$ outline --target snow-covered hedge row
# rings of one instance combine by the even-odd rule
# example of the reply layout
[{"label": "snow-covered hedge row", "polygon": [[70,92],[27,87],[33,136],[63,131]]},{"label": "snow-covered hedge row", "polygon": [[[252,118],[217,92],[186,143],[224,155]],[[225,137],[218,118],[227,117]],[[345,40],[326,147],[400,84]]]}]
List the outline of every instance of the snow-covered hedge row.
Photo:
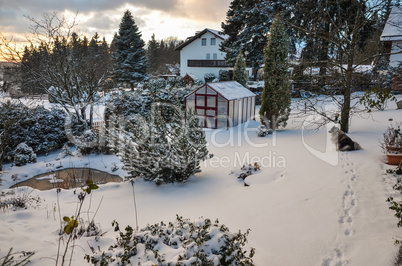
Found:
[{"label": "snow-covered hedge row", "polygon": [[248,229],[246,233],[231,233],[228,228],[217,220],[213,222],[209,219],[200,219],[196,222],[192,222],[188,219],[177,216],[176,222],[167,224],[162,222],[154,225],[148,225],[137,233],[131,226],[127,226],[124,233],[120,230],[119,225],[115,220],[112,224],[119,233],[116,243],[110,247],[107,251],[100,251],[96,254],[92,256],[88,255],[85,256],[88,262],[97,265],[137,265],[141,264],[158,265],[253,265],[254,247],[248,252],[244,249],[249,231]]}]

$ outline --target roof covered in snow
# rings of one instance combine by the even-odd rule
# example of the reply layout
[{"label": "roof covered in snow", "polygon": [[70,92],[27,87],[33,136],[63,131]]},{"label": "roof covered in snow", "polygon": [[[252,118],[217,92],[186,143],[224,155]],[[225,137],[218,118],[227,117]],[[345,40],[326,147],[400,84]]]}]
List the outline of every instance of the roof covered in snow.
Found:
[{"label": "roof covered in snow", "polygon": [[175,50],[181,50],[186,46],[195,40],[199,38],[203,35],[208,32],[223,40],[227,39],[229,36],[217,30],[209,29],[210,28],[205,28],[205,29],[197,33],[193,36],[188,38],[184,43],[178,46]]},{"label": "roof covered in snow", "polygon": [[255,94],[243,86],[239,83],[235,81],[229,81],[225,82],[221,82],[207,83],[206,85],[211,88],[224,97],[228,100],[240,99],[242,98],[255,96]]},{"label": "roof covered in snow", "polygon": [[187,73],[186,76],[183,77],[183,79],[187,77],[187,76],[192,78],[194,82],[195,81],[199,80],[195,75],[191,73]]},{"label": "roof covered in snow", "polygon": [[402,7],[394,7],[391,12],[385,26],[384,27],[380,40],[383,41],[398,41],[402,40]]}]

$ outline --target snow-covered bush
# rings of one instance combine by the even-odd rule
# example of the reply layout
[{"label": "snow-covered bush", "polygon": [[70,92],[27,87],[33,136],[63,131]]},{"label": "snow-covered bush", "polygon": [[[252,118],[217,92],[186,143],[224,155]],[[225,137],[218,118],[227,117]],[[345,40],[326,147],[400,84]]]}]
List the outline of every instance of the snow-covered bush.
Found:
[{"label": "snow-covered bush", "polygon": [[108,148],[120,157],[129,173],[130,178],[142,177],[158,184],[168,182],[184,182],[191,175],[199,171],[199,164],[208,154],[204,132],[198,125],[198,116],[194,113],[185,113],[183,99],[193,88],[187,87],[181,88],[171,87],[174,80],[157,79],[146,82],[142,91],[134,91],[111,99],[105,112],[105,116],[108,123],[106,138]]},{"label": "snow-covered bush", "polygon": [[89,154],[94,151],[98,151],[100,149],[99,144],[99,140],[98,136],[94,131],[90,130],[86,130],[82,135],[78,137],[76,142],[75,143],[81,154],[85,155]]},{"label": "snow-covered bush", "polygon": [[[198,116],[193,112],[184,112],[179,107],[170,105],[154,104],[150,116],[146,119],[138,117],[127,124],[126,129],[122,131],[120,125],[112,126],[117,124],[113,122],[108,131],[109,139],[108,144],[111,150],[119,156],[123,162],[130,178],[136,178],[141,177],[149,181],[153,181],[158,184],[162,183],[181,182],[185,182],[191,175],[200,171],[199,163],[207,157],[208,153],[206,145],[205,133],[198,123]],[[167,122],[162,113],[166,108],[170,108],[173,111],[171,116]],[[111,116],[111,122],[116,120]]]},{"label": "snow-covered bush", "polygon": [[[65,112],[60,109],[52,109],[50,110],[46,109],[42,106],[37,106],[29,109],[27,113],[21,121],[16,125],[14,127],[12,131],[14,133],[10,136],[9,149],[6,156],[12,158],[14,154],[13,151],[19,143],[23,142],[30,146],[36,154],[44,154],[52,150],[60,148],[68,141],[64,129],[64,124],[66,116]],[[77,119],[74,119],[73,131],[75,132],[79,131]],[[11,114],[3,114],[7,116]]]},{"label": "snow-covered bush", "polygon": [[211,82],[216,78],[215,74],[211,73],[206,73],[204,76],[205,82],[208,83],[206,82]]},{"label": "snow-covered bush", "polygon": [[19,209],[36,208],[40,206],[41,200],[39,196],[35,196],[31,195],[31,191],[30,191],[23,189],[18,189],[16,193],[16,189],[12,189],[6,192],[4,191],[3,190],[0,194],[0,210],[7,211],[5,210],[11,209],[15,210]]},{"label": "snow-covered bush", "polygon": [[37,158],[36,154],[34,153],[32,148],[30,147],[25,143],[20,143],[16,148],[14,151],[14,162],[16,166],[22,166],[27,164],[28,163],[36,162],[36,158]]},{"label": "snow-covered bush", "polygon": [[177,216],[176,221],[166,224],[163,222],[152,225],[148,225],[137,232],[130,226],[125,227],[125,231],[121,231],[119,225],[116,221],[113,222],[114,230],[119,232],[116,243],[110,247],[107,251],[100,251],[93,255],[86,255],[85,257],[89,263],[100,265],[108,265],[112,263],[118,265],[136,265],[142,263],[150,263],[153,265],[253,265],[254,248],[251,248],[248,254],[244,247],[247,242],[248,230],[244,233],[232,233],[224,224],[220,224],[217,219],[214,223],[209,219],[200,219],[194,222],[187,219]]}]

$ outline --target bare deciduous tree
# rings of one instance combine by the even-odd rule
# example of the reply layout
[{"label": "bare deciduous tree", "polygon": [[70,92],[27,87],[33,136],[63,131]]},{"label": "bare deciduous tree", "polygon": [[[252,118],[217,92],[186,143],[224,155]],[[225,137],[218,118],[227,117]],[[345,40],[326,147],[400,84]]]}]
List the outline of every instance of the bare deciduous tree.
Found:
[{"label": "bare deciduous tree", "polygon": [[321,115],[320,124],[323,125],[328,122],[338,122],[343,131],[348,132],[351,115],[356,112],[352,94],[354,87],[354,78],[356,74],[362,71],[362,65],[370,65],[374,59],[382,55],[373,53],[358,57],[356,55],[366,49],[369,37],[373,35],[378,28],[380,15],[385,12],[391,0],[350,0],[346,1],[324,0],[313,4],[317,6],[314,12],[310,12],[311,7],[304,2],[295,2],[296,19],[290,20],[288,25],[304,37],[309,48],[314,47],[314,54],[306,60],[308,65],[321,68],[319,74],[315,76],[320,90],[330,88],[339,95],[329,97],[337,109],[330,112],[321,108],[320,99],[306,99],[300,102],[300,110],[304,113],[309,111]]}]

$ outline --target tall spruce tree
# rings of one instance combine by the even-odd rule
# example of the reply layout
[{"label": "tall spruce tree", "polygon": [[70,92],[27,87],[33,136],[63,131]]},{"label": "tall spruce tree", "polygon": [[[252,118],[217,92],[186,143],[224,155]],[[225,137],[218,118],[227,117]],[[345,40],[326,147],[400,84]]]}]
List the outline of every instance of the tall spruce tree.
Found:
[{"label": "tall spruce tree", "polygon": [[286,126],[290,111],[291,98],[289,88],[289,78],[287,73],[288,69],[288,49],[289,39],[281,18],[278,14],[272,23],[271,30],[268,40],[268,44],[264,50],[264,88],[262,96],[262,104],[260,110],[260,116],[263,124],[274,130],[278,125],[284,127]]},{"label": "tall spruce tree", "polygon": [[119,26],[119,30],[118,34],[115,38],[116,51],[115,54],[115,67],[113,75],[115,81],[118,83],[128,84],[133,89],[138,82],[143,81],[146,77],[146,60],[144,47],[145,43],[141,38],[141,34],[130,11],[126,10]]},{"label": "tall spruce tree", "polygon": [[159,43],[155,38],[155,34],[153,34],[150,41],[148,43],[147,52],[146,50],[147,64],[147,70],[149,74],[151,74],[155,73],[158,69],[158,57]]},{"label": "tall spruce tree", "polygon": [[236,62],[234,67],[233,76],[233,80],[236,81],[246,87],[248,79],[248,76],[246,70],[246,64],[244,56],[242,51],[240,51],[237,57]]},{"label": "tall spruce tree", "polygon": [[253,73],[256,78],[257,71],[264,60],[263,50],[267,43],[267,34],[270,28],[273,18],[277,11],[285,9],[286,1],[282,2],[269,0],[233,0],[230,5],[226,15],[226,20],[221,25],[223,33],[229,36],[221,44],[221,50],[227,53],[225,59],[229,66],[234,66],[236,58],[240,51],[248,52],[246,60],[247,64],[253,68]]}]

